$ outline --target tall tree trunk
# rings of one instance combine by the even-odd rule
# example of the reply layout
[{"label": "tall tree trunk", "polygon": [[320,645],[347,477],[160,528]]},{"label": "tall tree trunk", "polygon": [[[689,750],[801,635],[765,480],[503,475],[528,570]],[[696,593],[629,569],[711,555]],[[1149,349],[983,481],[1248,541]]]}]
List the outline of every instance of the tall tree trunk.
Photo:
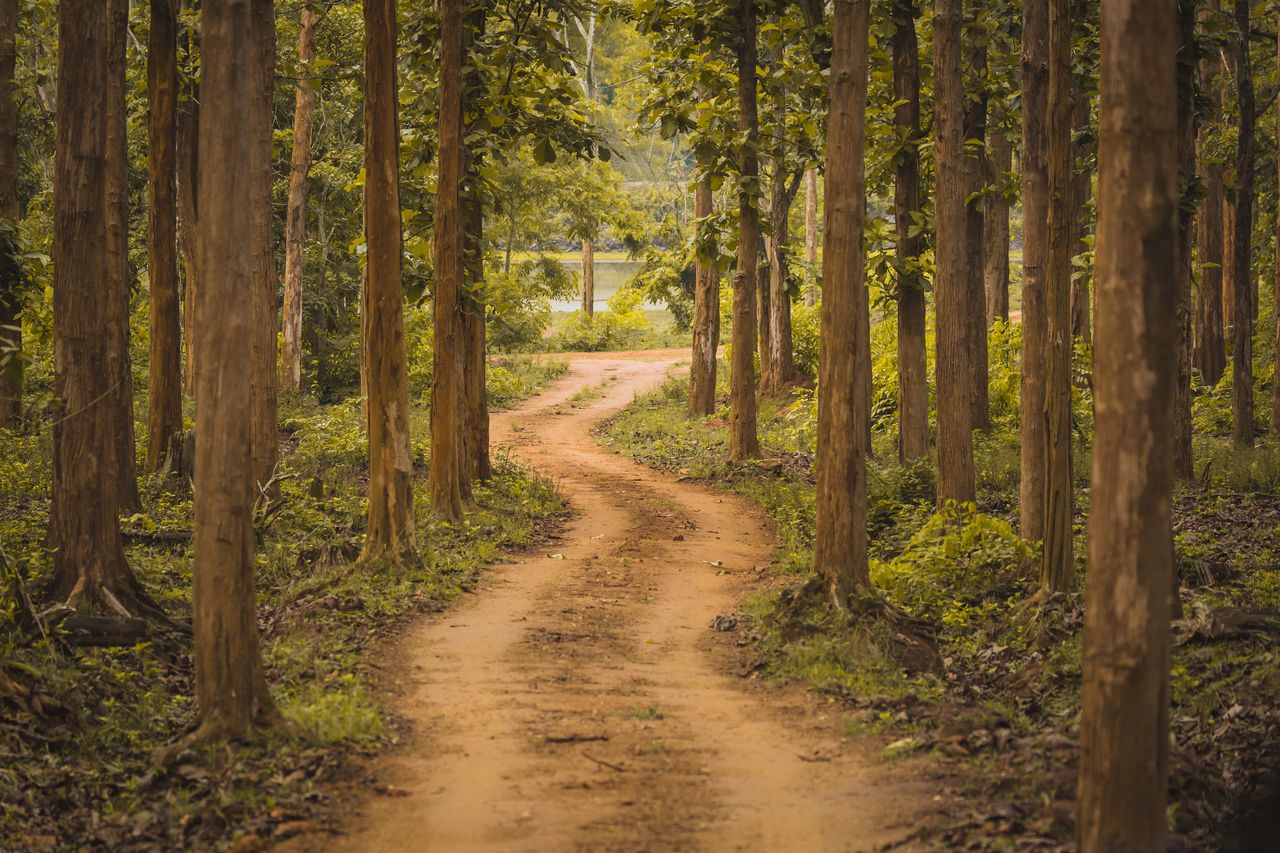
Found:
[{"label": "tall tree trunk", "polygon": [[1177,208],[1175,56],[1177,48],[1173,0],[1102,0],[1102,62],[1097,255],[1097,341],[1095,349],[1096,425],[1091,495],[1078,802],[1078,842],[1083,852],[1166,849],[1171,572],[1172,435],[1169,431],[1177,363],[1169,356],[1177,345],[1173,246],[1177,238]]},{"label": "tall tree trunk", "polygon": [[463,390],[462,369],[463,346],[459,314],[464,272],[464,240],[460,196],[463,163],[462,98],[462,33],[460,0],[442,0],[438,175],[435,220],[436,279],[434,301],[434,380],[432,385],[430,491],[432,511],[445,518],[462,517],[462,482],[459,420]]},{"label": "tall tree trunk", "polygon": [[53,286],[54,394],[52,498],[49,543],[53,549],[53,595],[79,609],[100,610],[115,616],[137,615],[143,608],[143,598],[126,562],[121,543],[118,518],[120,492],[116,467],[114,381],[103,323],[114,295],[108,288],[107,119],[108,100],[104,86],[113,60],[108,21],[113,10],[100,0],[63,0],[58,7],[58,60],[54,187],[54,281]]},{"label": "tall tree trunk", "polygon": [[[366,262],[362,348],[367,390],[367,424],[370,458],[368,525],[362,561],[381,560],[404,563],[417,561],[415,523],[412,491],[413,469],[409,435],[407,369],[403,319],[401,210],[399,192],[397,80],[397,29],[394,0],[364,0],[364,57],[366,80],[364,107],[365,222]],[[433,458],[433,475],[437,458],[456,461],[456,452]],[[451,4],[456,24],[457,1]]]},{"label": "tall tree trunk", "polygon": [[1235,66],[1239,119],[1236,163],[1237,184],[1233,222],[1232,256],[1233,350],[1233,443],[1240,447],[1252,447],[1254,440],[1254,411],[1252,355],[1253,331],[1251,240],[1254,190],[1255,104],[1248,38],[1250,6],[1248,0],[1235,0],[1235,18],[1238,30],[1235,51]]},{"label": "tall tree trunk", "polygon": [[245,356],[252,345],[261,260],[256,252],[247,250],[256,238],[257,222],[244,213],[260,202],[257,176],[249,174],[245,164],[254,164],[260,140],[245,130],[262,126],[255,114],[262,91],[261,54],[245,45],[260,45],[265,21],[258,8],[260,0],[210,0],[202,8],[202,111],[199,177],[204,223],[198,267],[205,272],[196,296],[197,377],[193,618],[196,697],[200,724],[195,739],[243,738],[255,723],[267,721],[273,710],[264,675],[256,620],[253,518],[254,470],[252,466],[251,427],[253,362]]},{"label": "tall tree trunk", "polygon": [[148,182],[148,247],[150,290],[150,350],[146,471],[157,471],[180,450],[182,427],[181,311],[177,261],[176,206],[177,17],[174,0],[151,0],[147,71],[149,167]]},{"label": "tall tree trunk", "polygon": [[[1175,478],[1188,482],[1193,479],[1191,374],[1192,370],[1192,255],[1194,235],[1194,205],[1189,201],[1180,204],[1175,259],[1176,269],[1177,373],[1174,397],[1173,438]],[[1196,35],[1196,0],[1177,0],[1179,51],[1177,66],[1177,159],[1180,186],[1193,187],[1196,178],[1195,85],[1196,58],[1198,51]]]},{"label": "tall tree trunk", "polygon": [[[1276,255],[1277,267],[1275,273],[1275,282],[1273,292],[1276,314],[1274,334],[1278,352],[1280,352],[1280,217],[1278,217],[1276,227]],[[1270,431],[1273,436],[1280,435],[1280,382],[1272,381],[1272,408],[1270,424]],[[1280,115],[1280,90],[1277,94],[1277,115]],[[1276,162],[1280,169],[1280,157]],[[1280,25],[1280,14],[1276,22]]]},{"label": "tall tree trunk", "polygon": [[922,240],[912,233],[917,212],[921,209],[920,190],[920,95],[919,56],[915,22],[916,0],[898,0],[893,7],[894,32],[893,55],[895,123],[906,142],[897,160],[895,175],[895,214],[898,263],[900,274],[897,297],[898,415],[898,452],[901,461],[910,461],[929,455],[927,351],[926,334],[926,299],[923,280],[917,269]]},{"label": "tall tree trunk", "polygon": [[[487,363],[484,234],[484,213],[483,200],[478,190],[483,153],[478,149],[463,152],[470,190],[462,200],[464,221],[465,287],[461,297],[461,331],[465,348],[463,373],[464,381],[463,401],[464,447],[463,482],[469,487],[469,481],[489,479],[491,472],[489,449],[489,418],[486,383]],[[468,61],[477,49],[475,45],[485,32],[486,16],[484,5],[471,9],[464,34],[464,63],[468,69],[464,83],[464,115],[466,104],[482,100],[485,85],[478,62]]]},{"label": "tall tree trunk", "polygon": [[966,200],[969,178],[964,142],[964,98],[961,57],[961,0],[935,0],[934,53],[937,188],[935,204],[936,246],[935,304],[936,308],[936,382],[939,503],[973,501],[975,493],[972,429],[972,375],[969,364],[971,352],[968,341],[970,282],[967,266]]},{"label": "tall tree trunk", "polygon": [[766,270],[763,277],[757,270],[756,289],[756,320],[758,325],[759,387],[762,396],[767,396],[773,386],[772,335],[772,325],[770,319],[772,298],[771,293],[772,282],[768,272],[773,250],[770,236],[762,236],[762,247]]},{"label": "tall tree trunk", "polygon": [[966,342],[969,352],[970,389],[972,412],[972,428],[986,431],[990,426],[988,368],[988,352],[984,271],[984,200],[980,195],[986,183],[988,163],[986,148],[986,135],[988,96],[986,86],[987,51],[985,45],[976,45],[968,51],[970,70],[976,92],[967,99],[964,117],[964,134],[966,142],[967,194],[972,198],[966,203],[965,232],[967,288],[965,300],[966,312]]},{"label": "tall tree trunk", "polygon": [[278,458],[277,368],[278,290],[274,253],[272,148],[273,126],[273,90],[275,67],[275,23],[274,0],[252,0],[257,22],[254,33],[257,40],[248,48],[254,51],[258,84],[252,106],[250,173],[254,188],[254,202],[248,211],[254,227],[249,249],[255,259],[257,272],[254,289],[254,331],[251,348],[253,399],[252,435],[253,473],[258,489],[266,488],[274,476]]},{"label": "tall tree trunk", "polygon": [[866,370],[853,337],[861,333],[859,317],[868,311],[863,242],[865,211],[864,141],[867,96],[869,0],[835,0],[829,89],[828,140],[826,171],[827,189],[824,226],[824,270],[819,363],[815,567],[833,603],[847,607],[850,597],[870,590],[866,527],[866,387],[857,373]]},{"label": "tall tree trunk", "polygon": [[1074,236],[1072,194],[1073,153],[1071,146],[1071,53],[1072,29],[1069,0],[1049,0],[1049,64],[1047,157],[1049,194],[1047,272],[1045,279],[1047,352],[1044,419],[1046,427],[1044,547],[1040,581],[1041,597],[1071,590],[1075,581],[1072,528],[1071,363],[1072,349],[1071,308],[1071,255]]},{"label": "tall tree trunk", "polygon": [[581,243],[582,283],[582,295],[581,310],[589,317],[594,315],[595,290],[594,283],[594,240],[585,237]]},{"label": "tall tree trunk", "polygon": [[1235,316],[1234,298],[1235,278],[1235,259],[1234,244],[1237,189],[1224,187],[1223,202],[1223,241],[1224,247],[1222,285],[1222,311],[1228,330],[1233,325]]},{"label": "tall tree trunk", "polygon": [[816,166],[809,166],[805,172],[805,248],[806,282],[803,298],[806,307],[814,307],[817,303],[818,290],[817,286],[818,268],[817,250],[818,246],[817,207],[818,188],[817,171]]},{"label": "tall tree trunk", "polygon": [[[1221,164],[1206,157],[1207,132],[1202,130],[1199,137],[1200,161],[1197,172],[1202,176],[1204,199],[1198,220],[1198,251],[1200,270],[1196,304],[1194,362],[1203,382],[1210,387],[1216,385],[1225,371],[1226,362],[1224,338],[1223,289],[1223,247],[1224,225],[1223,168]],[[1222,67],[1216,51],[1207,51],[1200,63],[1201,87],[1210,103],[1210,114],[1217,119],[1222,114],[1222,94],[1216,82]],[[1201,13],[1209,16],[1217,7],[1216,0],[1211,8]]]},{"label": "tall tree trunk", "polygon": [[[200,283],[197,268],[201,254],[198,242],[198,188],[200,88],[195,61],[190,57],[200,43],[198,33],[184,32],[182,37],[187,51],[188,63],[182,74],[177,120],[177,206],[179,243],[183,264],[183,336],[186,356],[183,380],[184,392],[192,396],[195,392],[196,357],[195,352],[195,297]],[[187,8],[190,0],[183,0],[183,8]]]},{"label": "tall tree trunk", "polygon": [[987,197],[984,220],[984,275],[988,325],[998,320],[1009,321],[1009,310],[1010,259],[1009,254],[1010,232],[1009,218],[1010,208],[1008,199],[1004,192],[1005,181],[1012,169],[1012,143],[1003,133],[997,132],[990,136],[990,155],[988,161],[988,181],[997,187],[997,191]]},{"label": "tall tree trunk", "polygon": [[719,339],[719,275],[716,265],[717,246],[714,226],[707,220],[713,212],[714,196],[709,177],[704,176],[695,188],[695,217],[697,221],[695,272],[695,303],[691,371],[688,415],[692,418],[705,417],[714,413],[717,372],[717,351]]},{"label": "tall tree trunk", "polygon": [[732,328],[730,440],[730,458],[737,463],[757,456],[760,451],[757,432],[754,359],[755,355],[759,225],[758,198],[758,125],[756,79],[756,17],[755,0],[740,0],[740,31],[737,50],[739,118],[739,131],[745,143],[740,155],[738,188],[739,218],[739,235],[733,299]]},{"label": "tall tree trunk", "polygon": [[306,229],[306,188],[312,156],[312,119],[316,95],[312,85],[311,70],[317,54],[316,33],[318,17],[313,7],[305,6],[301,10],[299,42],[299,79],[296,87],[290,174],[285,231],[285,258],[281,364],[281,391],[295,395],[301,391],[304,248]]},{"label": "tall tree trunk", "polygon": [[[1086,239],[1088,231],[1087,211],[1091,190],[1091,173],[1083,165],[1088,153],[1086,144],[1073,145],[1076,162],[1073,166],[1071,196],[1071,213],[1072,241],[1070,252],[1071,258],[1086,251]],[[1073,264],[1071,288],[1071,317],[1072,335],[1087,345],[1092,344],[1092,332],[1090,275],[1076,271]],[[1073,133],[1088,137],[1091,116],[1091,107],[1087,93],[1078,85],[1072,85],[1072,123]],[[1082,4],[1076,3],[1076,11],[1082,10]]]},{"label": "tall tree trunk", "polygon": [[771,236],[770,241],[768,299],[769,348],[768,353],[770,383],[767,392],[779,396],[795,378],[794,355],[792,343],[791,300],[788,289],[789,267],[787,245],[789,241],[789,219],[792,196],[788,191],[784,161],[786,154],[779,154],[776,160],[770,196]]},{"label": "tall tree trunk", "polygon": [[1046,334],[1046,281],[1048,257],[1048,215],[1049,205],[1047,143],[1048,83],[1048,0],[1023,0],[1022,71],[1022,198],[1024,233],[1022,292],[1022,361],[1020,415],[1021,448],[1020,481],[1020,533],[1023,538],[1039,541],[1044,535],[1045,462],[1047,454],[1044,412],[1048,350]]},{"label": "tall tree trunk", "polygon": [[[5,246],[8,237],[16,237],[21,212],[18,188],[19,166],[17,158],[17,110],[14,95],[14,75],[16,63],[15,40],[18,18],[18,0],[0,0],[0,229],[8,233],[0,233],[0,246]],[[21,302],[22,275],[20,267],[8,258],[0,258],[0,426],[18,427],[22,419],[22,391],[24,372],[22,359]]]},{"label": "tall tree trunk", "polygon": [[107,344],[108,371],[111,378],[110,409],[114,424],[116,482],[119,492],[118,507],[122,512],[133,513],[142,509],[136,481],[136,450],[133,405],[133,384],[129,350],[130,330],[130,270],[128,256],[128,228],[129,222],[126,78],[128,11],[128,0],[107,0],[109,57],[105,87],[106,99],[106,140],[107,250],[106,285],[108,292],[107,312],[104,316]]},{"label": "tall tree trunk", "polygon": [[465,349],[463,374],[464,384],[462,419],[464,430],[464,450],[463,481],[469,489],[470,481],[489,479],[491,472],[489,449],[489,421],[486,384],[486,333],[484,291],[483,222],[483,207],[479,196],[470,193],[464,202],[466,291],[462,296],[460,317],[462,341]]}]

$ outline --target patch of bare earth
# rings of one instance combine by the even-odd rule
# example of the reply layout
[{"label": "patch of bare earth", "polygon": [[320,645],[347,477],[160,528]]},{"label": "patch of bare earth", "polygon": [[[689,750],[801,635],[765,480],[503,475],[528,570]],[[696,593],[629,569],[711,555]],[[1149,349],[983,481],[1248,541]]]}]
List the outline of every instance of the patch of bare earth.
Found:
[{"label": "patch of bare earth", "polygon": [[[492,572],[474,597],[410,630],[390,655],[398,693],[391,707],[410,722],[410,737],[371,765],[372,785],[338,835],[294,839],[289,849],[372,851],[467,850],[578,850],[583,851],[912,849],[915,830],[937,807],[945,780],[928,762],[884,762],[875,755],[880,745],[844,738],[841,716],[804,690],[768,687],[739,676],[744,656],[733,635],[708,629],[714,616],[735,612],[771,557],[773,542],[768,521],[750,502],[649,471],[598,446],[591,430],[677,366],[684,352],[659,351],[573,356],[569,374],[544,395],[494,419],[494,439],[555,480],[576,511],[557,542]],[[576,401],[570,399],[589,386],[601,392]]]}]

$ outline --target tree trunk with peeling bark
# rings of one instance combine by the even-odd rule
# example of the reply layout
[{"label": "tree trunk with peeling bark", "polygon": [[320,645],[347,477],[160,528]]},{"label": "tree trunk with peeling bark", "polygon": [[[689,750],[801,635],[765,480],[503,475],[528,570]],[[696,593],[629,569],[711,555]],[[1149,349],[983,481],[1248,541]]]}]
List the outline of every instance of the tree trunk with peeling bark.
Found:
[{"label": "tree trunk with peeling bark", "polygon": [[266,722],[275,714],[265,679],[256,619],[253,514],[254,474],[251,442],[252,381],[253,363],[246,355],[253,341],[260,257],[250,250],[258,223],[246,211],[259,202],[258,179],[246,169],[261,141],[245,130],[263,127],[254,114],[262,87],[261,55],[255,48],[263,39],[259,0],[207,2],[202,7],[202,113],[199,176],[204,221],[199,268],[207,272],[196,295],[197,401],[193,606],[194,660],[199,727],[187,740],[244,739],[256,724]]},{"label": "tree trunk with peeling bark", "polygon": [[1089,529],[1089,561],[1084,639],[1077,840],[1083,852],[1166,849],[1169,733],[1170,595],[1173,557],[1171,519],[1173,477],[1171,420],[1177,363],[1169,357],[1177,342],[1172,244],[1177,240],[1176,42],[1174,0],[1103,0],[1101,39],[1102,61],[1097,258],[1097,342],[1095,350],[1096,421]]},{"label": "tree trunk with peeling bark", "polygon": [[460,193],[463,163],[462,94],[462,30],[460,0],[441,0],[440,97],[438,169],[435,221],[434,370],[431,405],[430,501],[433,512],[448,520],[462,517],[461,423],[463,386],[460,302],[464,271],[464,240]]},{"label": "tree trunk with peeling bark", "polygon": [[181,303],[177,263],[176,152],[177,90],[177,11],[174,0],[151,0],[147,63],[148,123],[148,248],[150,291],[150,347],[146,471],[157,472],[180,451],[182,435]]},{"label": "tree trunk with peeling bark", "polygon": [[270,485],[274,476],[279,454],[277,362],[278,292],[272,223],[273,202],[272,147],[274,113],[272,108],[276,45],[274,0],[252,0],[255,18],[254,41],[244,47],[254,53],[257,82],[247,131],[251,138],[249,170],[254,190],[253,203],[248,212],[253,224],[252,238],[246,249],[254,256],[257,272],[254,282],[254,320],[251,350],[253,398],[251,438],[255,489],[274,491]]},{"label": "tree trunk with peeling bark", "polygon": [[[13,83],[16,64],[15,40],[18,20],[18,0],[0,0],[0,227],[16,235],[21,212],[18,185],[19,170],[17,146],[17,110]],[[22,349],[21,311],[22,281],[19,266],[0,258],[0,426],[17,427],[21,424],[23,408],[22,391],[24,375],[23,363],[19,355]]]},{"label": "tree trunk with peeling bark", "polygon": [[717,248],[714,227],[707,219],[713,213],[714,195],[709,179],[705,177],[697,183],[695,191],[695,216],[697,223],[695,270],[695,299],[690,388],[687,412],[691,418],[705,417],[714,413],[717,372],[717,351],[719,340],[719,273],[716,267]]},{"label": "tree trunk with peeling bark", "polygon": [[732,461],[741,462],[759,455],[755,387],[756,303],[759,229],[758,188],[759,167],[756,151],[759,142],[756,82],[756,13],[754,0],[740,0],[739,35],[737,48],[739,131],[746,143],[740,155],[738,187],[739,233],[733,302],[732,327],[730,438],[730,457]]},{"label": "tree trunk with peeling bark", "polygon": [[864,397],[867,386],[857,375],[866,368],[851,337],[862,333],[858,315],[868,313],[863,240],[865,213],[864,138],[867,96],[869,0],[835,0],[830,75],[824,233],[824,266],[819,365],[815,566],[830,599],[838,606],[847,607],[851,597],[869,591],[871,584],[867,558],[866,508],[867,402]]},{"label": "tree trunk with peeling bark", "polygon": [[997,191],[987,197],[984,220],[984,276],[988,326],[998,320],[1009,321],[1010,251],[1010,204],[1003,190],[1005,180],[1012,169],[1012,143],[1003,133],[997,132],[990,136],[990,155],[988,159],[988,181],[997,187]]},{"label": "tree trunk with peeling bark", "polygon": [[1024,235],[1022,290],[1022,360],[1020,414],[1020,533],[1023,538],[1037,541],[1044,536],[1044,505],[1046,438],[1044,415],[1047,350],[1045,300],[1048,242],[1048,176],[1047,153],[1048,71],[1048,0],[1024,0],[1021,66],[1022,74],[1022,196]]},{"label": "tree trunk with peeling bark", "polygon": [[418,560],[412,489],[413,469],[409,435],[407,368],[403,319],[401,210],[399,192],[396,20],[394,0],[364,0],[364,26],[365,98],[363,115],[365,147],[364,227],[367,252],[362,329],[363,374],[367,381],[367,425],[370,459],[368,526],[361,561],[413,562]]},{"label": "tree trunk with peeling bark", "polygon": [[107,0],[108,15],[107,30],[109,57],[104,89],[106,97],[106,163],[105,190],[107,198],[107,259],[105,283],[108,293],[107,309],[103,319],[107,342],[108,369],[111,383],[109,403],[113,427],[118,507],[123,512],[134,513],[142,509],[136,481],[136,448],[133,409],[133,385],[129,346],[130,270],[128,256],[128,227],[129,223],[126,79],[128,10],[128,0]]},{"label": "tree trunk with peeling bark", "polygon": [[934,51],[936,146],[935,162],[937,171],[935,210],[936,246],[935,302],[936,310],[936,374],[938,470],[938,503],[973,501],[975,493],[972,427],[972,374],[969,364],[971,351],[968,340],[970,279],[967,267],[966,203],[969,175],[964,147],[964,99],[961,56],[961,0],[935,0]]},{"label": "tree trunk with peeling bark", "polygon": [[280,386],[283,393],[296,394],[302,390],[301,374],[304,273],[304,248],[306,229],[306,188],[312,157],[312,119],[316,97],[310,72],[317,55],[316,36],[318,17],[314,9],[305,5],[300,12],[299,55],[300,77],[296,87],[290,174],[285,229],[285,255]]},{"label": "tree trunk with peeling bark", "polygon": [[916,264],[923,242],[920,235],[912,233],[921,204],[920,193],[920,87],[918,43],[915,25],[916,0],[898,0],[893,9],[894,32],[893,53],[895,123],[908,142],[898,156],[895,174],[895,221],[897,244],[896,250],[900,273],[897,297],[898,415],[898,451],[900,461],[910,461],[929,455],[929,421],[926,326],[926,298],[922,276],[905,272]]}]

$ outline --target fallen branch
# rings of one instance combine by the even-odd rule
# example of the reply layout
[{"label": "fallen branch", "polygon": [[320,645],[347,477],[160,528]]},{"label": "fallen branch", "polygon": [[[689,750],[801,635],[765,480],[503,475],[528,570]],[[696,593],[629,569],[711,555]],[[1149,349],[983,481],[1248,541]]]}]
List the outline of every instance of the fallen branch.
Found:
[{"label": "fallen branch", "polygon": [[1261,608],[1221,607],[1201,608],[1192,619],[1175,623],[1175,631],[1179,636],[1180,643],[1196,640],[1220,640],[1255,635],[1280,635],[1280,610]]}]

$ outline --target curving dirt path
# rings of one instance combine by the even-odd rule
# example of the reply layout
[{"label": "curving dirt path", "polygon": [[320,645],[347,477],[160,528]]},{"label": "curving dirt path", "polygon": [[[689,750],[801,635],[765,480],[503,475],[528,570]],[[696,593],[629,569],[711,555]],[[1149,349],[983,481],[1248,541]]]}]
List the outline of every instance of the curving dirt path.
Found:
[{"label": "curving dirt path", "polygon": [[319,849],[357,851],[470,851],[861,850],[905,842],[940,788],[937,781],[869,756],[869,747],[843,739],[837,718],[805,692],[754,688],[732,672],[734,636],[707,629],[715,615],[735,612],[757,570],[770,562],[773,541],[767,519],[744,500],[656,474],[599,446],[591,430],[688,359],[682,351],[574,355],[568,375],[543,395],[493,419],[494,440],[555,479],[576,512],[558,540],[543,551],[492,571],[476,595],[411,630],[395,650],[401,693],[395,707],[413,723],[410,741],[373,764],[378,787],[339,838],[326,839]]}]

